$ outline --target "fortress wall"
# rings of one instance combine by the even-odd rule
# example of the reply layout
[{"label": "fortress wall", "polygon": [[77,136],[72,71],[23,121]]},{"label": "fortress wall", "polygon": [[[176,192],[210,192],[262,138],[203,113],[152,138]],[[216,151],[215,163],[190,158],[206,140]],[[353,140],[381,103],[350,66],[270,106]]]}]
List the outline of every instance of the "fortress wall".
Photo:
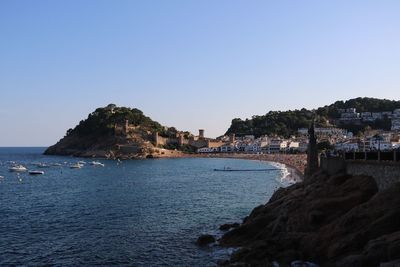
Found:
[{"label": "fortress wall", "polygon": [[321,158],[321,168],[325,171],[330,175],[343,171],[351,175],[363,175],[370,176],[374,178],[378,186],[379,190],[383,190],[389,187],[395,183],[400,182],[400,163],[393,162],[387,161],[373,161],[351,160],[344,160],[340,158]]},{"label": "fortress wall", "polygon": [[353,175],[367,175],[373,177],[377,183],[379,190],[383,190],[389,187],[393,184],[400,181],[400,164],[392,162],[378,162],[350,161],[346,161],[346,173]]},{"label": "fortress wall", "polygon": [[200,140],[192,140],[188,143],[192,146],[197,148],[206,147],[208,145],[207,141],[203,139],[198,139]]},{"label": "fortress wall", "polygon": [[171,138],[158,136],[156,141],[155,139],[154,142],[157,142],[157,145],[162,145],[160,146],[171,144],[178,144],[179,140],[176,138]]},{"label": "fortress wall", "polygon": [[330,175],[333,175],[340,172],[345,172],[346,168],[345,163],[345,161],[340,158],[331,158],[321,157],[320,160],[320,168],[326,172]]}]

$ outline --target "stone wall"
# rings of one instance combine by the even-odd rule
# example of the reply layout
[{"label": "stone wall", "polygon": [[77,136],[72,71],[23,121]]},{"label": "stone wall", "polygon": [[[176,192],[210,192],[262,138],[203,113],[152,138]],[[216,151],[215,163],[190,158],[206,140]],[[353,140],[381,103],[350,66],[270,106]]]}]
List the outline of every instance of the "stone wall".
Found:
[{"label": "stone wall", "polygon": [[330,175],[332,175],[341,172],[345,172],[346,169],[345,162],[342,158],[331,158],[321,157],[320,160],[320,168],[322,169]]},{"label": "stone wall", "polygon": [[374,178],[378,186],[379,190],[383,190],[389,187],[393,184],[400,181],[400,163],[396,162],[384,161],[373,161],[351,160],[344,160],[340,158],[321,158],[321,168],[325,171],[331,175],[343,171],[351,175],[365,175],[370,176]]},{"label": "stone wall", "polygon": [[389,187],[393,184],[400,181],[400,164],[392,162],[376,162],[378,161],[373,162],[353,161],[346,161],[346,173],[353,175],[368,175],[373,177],[377,183],[380,191]]}]

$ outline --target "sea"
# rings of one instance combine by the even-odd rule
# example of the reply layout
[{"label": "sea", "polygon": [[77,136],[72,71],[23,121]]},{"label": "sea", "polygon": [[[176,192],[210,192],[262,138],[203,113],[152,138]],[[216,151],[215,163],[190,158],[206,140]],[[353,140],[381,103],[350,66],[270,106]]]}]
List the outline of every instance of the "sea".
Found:
[{"label": "sea", "polygon": [[[0,148],[0,266],[163,266],[217,266],[217,261],[228,258],[233,249],[224,249],[214,245],[204,248],[196,246],[195,241],[201,234],[211,234],[219,237],[224,233],[217,229],[224,223],[241,222],[256,206],[266,203],[276,189],[289,184],[284,177],[287,172],[283,166],[260,161],[233,159],[195,158],[131,160],[122,161],[98,159],[104,166],[94,166],[90,164],[93,159],[43,155],[45,148]],[[10,172],[8,168],[14,164],[22,164],[29,170],[44,170],[44,175],[29,175],[28,172],[20,173]],[[276,168],[276,171],[221,172],[213,170],[222,168],[243,169],[255,169]],[[79,169],[73,169],[69,167],[79,161],[87,162]],[[38,168],[40,163],[45,164],[48,168]]]}]

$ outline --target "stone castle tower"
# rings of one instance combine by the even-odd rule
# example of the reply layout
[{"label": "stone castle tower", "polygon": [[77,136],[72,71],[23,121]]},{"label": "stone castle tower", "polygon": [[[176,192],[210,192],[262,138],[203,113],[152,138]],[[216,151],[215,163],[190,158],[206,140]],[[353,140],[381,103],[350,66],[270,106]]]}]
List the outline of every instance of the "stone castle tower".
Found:
[{"label": "stone castle tower", "polygon": [[204,137],[204,129],[199,129],[199,139],[204,139],[205,135]]},{"label": "stone castle tower", "polygon": [[125,120],[125,123],[123,127],[124,134],[127,135],[129,131],[129,121],[127,120]]},{"label": "stone castle tower", "polygon": [[305,177],[309,177],[313,175],[318,169],[319,167],[318,156],[317,141],[315,133],[315,124],[313,121],[310,128],[308,132],[309,136],[309,142],[307,152],[307,165],[305,171]]},{"label": "stone castle tower", "polygon": [[153,140],[156,147],[160,144],[160,139],[159,141],[160,137],[159,139],[159,134],[156,130],[153,134]]},{"label": "stone castle tower", "polygon": [[234,143],[235,141],[235,134],[233,133],[231,133],[229,137],[229,141],[230,143]]},{"label": "stone castle tower", "polygon": [[178,136],[178,144],[179,146],[183,146],[184,144],[184,134],[183,133],[179,133]]}]

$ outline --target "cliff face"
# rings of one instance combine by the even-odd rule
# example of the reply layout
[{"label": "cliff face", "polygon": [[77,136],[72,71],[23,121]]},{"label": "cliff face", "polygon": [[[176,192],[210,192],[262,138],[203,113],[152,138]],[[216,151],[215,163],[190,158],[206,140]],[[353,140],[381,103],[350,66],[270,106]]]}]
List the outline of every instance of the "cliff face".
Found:
[{"label": "cliff face", "polygon": [[400,258],[400,184],[396,184],[384,191],[379,191],[375,182],[371,177],[342,175],[328,176],[320,172],[315,175],[309,180],[277,191],[266,205],[259,206],[246,218],[241,226],[225,234],[220,241],[221,246],[242,248],[232,256],[229,264],[245,263],[249,266],[269,266],[274,260],[284,266],[295,260],[305,260],[317,263],[321,266],[379,266],[380,263],[394,261]]}]

